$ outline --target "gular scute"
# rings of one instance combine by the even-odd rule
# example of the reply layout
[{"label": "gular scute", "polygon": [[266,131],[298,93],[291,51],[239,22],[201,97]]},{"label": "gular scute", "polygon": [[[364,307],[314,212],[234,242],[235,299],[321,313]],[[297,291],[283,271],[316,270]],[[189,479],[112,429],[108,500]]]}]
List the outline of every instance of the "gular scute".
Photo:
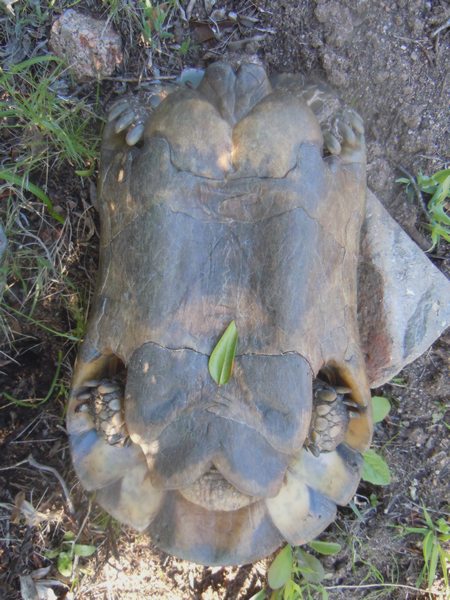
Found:
[{"label": "gular scute", "polygon": [[[68,429],[75,468],[83,484],[114,517],[140,530],[147,529],[157,546],[178,556],[205,564],[245,564],[272,553],[285,539],[298,545],[319,534],[334,517],[337,505],[349,502],[360,480],[363,451],[369,446],[372,430],[369,383],[360,342],[357,310],[360,233],[366,210],[365,145],[361,118],[332,95],[292,77],[272,86],[262,66],[248,64],[235,71],[228,65],[217,63],[208,68],[198,89],[177,88],[156,107],[141,106],[128,134],[121,125],[126,103],[117,107],[104,131],[99,182],[101,248],[97,290],[85,340],[78,358],[68,410]],[[208,372],[209,357],[230,322],[235,321],[239,337],[230,380],[218,386]]]}]

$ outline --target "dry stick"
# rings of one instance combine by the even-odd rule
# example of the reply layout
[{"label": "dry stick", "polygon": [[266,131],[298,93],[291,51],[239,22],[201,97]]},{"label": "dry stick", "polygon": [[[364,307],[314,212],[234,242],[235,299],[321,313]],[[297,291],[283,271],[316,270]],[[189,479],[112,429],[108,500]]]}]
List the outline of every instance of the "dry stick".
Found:
[{"label": "dry stick", "polygon": [[351,585],[324,586],[326,590],[356,589],[384,588],[387,587],[399,588],[417,592],[423,592],[424,590],[419,588],[407,585],[402,584],[398,584],[392,583],[393,584],[385,583],[378,584],[353,585]]},{"label": "dry stick", "polygon": [[74,515],[75,511],[74,506],[70,497],[69,491],[64,480],[55,468],[42,464],[36,461],[32,455],[30,454],[27,460],[30,466],[34,467],[40,470],[46,471],[52,473],[58,480],[63,490],[64,494],[66,498],[66,502],[70,513]]},{"label": "dry stick", "polygon": [[1,471],[12,469],[28,463],[31,466],[40,470],[46,471],[52,473],[57,479],[61,486],[66,499],[66,502],[70,513],[74,515],[75,511],[74,506],[70,497],[70,494],[67,487],[65,482],[62,477],[55,468],[42,464],[36,461],[31,454],[27,458],[13,465],[6,467],[1,467],[0,470]]},{"label": "dry stick", "polygon": [[450,18],[448,18],[446,22],[445,22],[439,27],[431,34],[431,37],[435,37],[436,36],[442,31],[450,27]]}]

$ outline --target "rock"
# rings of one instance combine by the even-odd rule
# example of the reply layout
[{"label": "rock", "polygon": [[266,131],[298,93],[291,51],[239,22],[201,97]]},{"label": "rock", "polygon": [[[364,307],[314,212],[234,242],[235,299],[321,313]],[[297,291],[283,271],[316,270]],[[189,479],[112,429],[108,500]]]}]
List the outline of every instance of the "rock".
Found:
[{"label": "rock", "polygon": [[74,76],[81,81],[96,78],[100,79],[112,74],[117,65],[122,62],[122,46],[120,37],[106,20],[98,20],[70,9],[62,14],[53,24],[50,39],[50,46],[54,52],[68,63]]},{"label": "rock", "polygon": [[339,2],[332,0],[328,0],[318,2],[315,11],[315,15],[318,21],[326,26],[328,30],[326,34],[326,38],[328,43],[337,47],[342,47],[345,43],[350,41],[353,35],[354,30],[352,17],[350,11]]},{"label": "rock", "polygon": [[448,325],[450,320],[450,283],[391,217],[372,193],[368,192],[365,224],[362,232],[359,274],[359,293],[358,303],[361,344],[366,357],[368,375],[371,387],[378,387],[387,382],[405,366],[421,355],[435,341]]}]

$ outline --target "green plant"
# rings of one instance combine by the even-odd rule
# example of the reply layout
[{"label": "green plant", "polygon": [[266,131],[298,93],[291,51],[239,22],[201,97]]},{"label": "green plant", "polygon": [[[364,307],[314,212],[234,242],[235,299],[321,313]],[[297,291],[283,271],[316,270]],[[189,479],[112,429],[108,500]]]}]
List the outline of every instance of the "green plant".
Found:
[{"label": "green plant", "polygon": [[[301,548],[287,545],[279,552],[270,566],[267,574],[269,587],[273,590],[270,600],[294,600],[311,599],[318,594],[324,599],[328,599],[328,593],[322,584],[326,574],[322,564],[317,557]],[[315,540],[308,544],[311,549],[322,555],[335,555],[341,550],[340,544]]]},{"label": "green plant", "polygon": [[175,0],[170,0],[163,2],[152,3],[151,0],[141,0],[140,4],[142,12],[142,32],[145,40],[153,46],[160,40],[173,38],[173,34],[168,31],[169,26],[168,22],[171,14],[176,5]]},{"label": "green plant", "polygon": [[77,169],[83,169],[94,164],[98,143],[98,135],[93,131],[92,122],[97,119],[85,102],[77,98],[64,97],[58,93],[64,68],[61,60],[52,54],[35,57],[12,66],[7,71],[0,68],[0,87],[4,92],[0,99],[0,116],[5,139],[10,150],[5,156],[9,157],[2,163],[1,178],[14,186],[26,189],[44,202],[57,220],[61,220],[61,216],[56,217],[50,200],[42,187],[30,182],[28,177],[35,172],[37,176],[47,175],[49,170],[65,161]]},{"label": "green plant", "polygon": [[77,544],[76,537],[72,532],[65,532],[61,546],[57,549],[49,551],[46,554],[47,558],[52,559],[57,558],[57,569],[61,575],[68,578],[72,578],[79,558],[82,557],[89,557],[95,553],[97,548],[93,545]]},{"label": "green plant", "polygon": [[[71,244],[71,225],[63,214],[61,206],[57,206],[47,188],[47,181],[52,170],[64,168],[65,178],[72,173],[81,177],[92,174],[95,165],[99,136],[93,124],[97,119],[87,102],[65,92],[66,74],[61,60],[51,55],[37,56],[0,70],[0,85],[2,92],[0,99],[0,149],[5,157],[0,170],[1,217],[9,243],[9,249],[2,267],[2,277],[5,282],[0,317],[0,326],[3,336],[10,347],[13,342],[10,325],[23,320],[48,332],[73,340],[81,338],[84,325],[84,317],[79,300],[77,306],[70,300],[77,291],[66,272]],[[75,323],[73,335],[59,334],[55,329],[44,324],[35,313],[40,302],[52,299],[65,307]]]},{"label": "green plant", "polygon": [[434,522],[431,518],[426,508],[422,506],[423,517],[422,520],[423,524],[419,527],[409,526],[400,526],[399,531],[402,536],[413,534],[417,534],[423,538],[421,542],[424,564],[416,583],[419,588],[426,579],[427,589],[431,588],[440,568],[447,589],[449,588],[448,569],[448,563],[450,560],[450,552],[447,545],[450,541],[450,524],[445,518],[441,517]]},{"label": "green plant", "polygon": [[[388,485],[391,480],[390,470],[388,465],[382,456],[372,449],[368,449],[363,454],[363,468],[361,477],[365,481],[377,485]],[[388,414],[391,408],[391,404],[387,398],[380,396],[374,396],[372,399],[372,410],[374,423],[381,422]]]},{"label": "green plant", "polygon": [[[431,233],[432,245],[428,251],[432,251],[442,238],[450,243],[450,216],[448,212],[449,207],[450,189],[450,169],[444,169],[437,172],[430,176],[419,173],[415,179],[408,175],[408,178],[398,178],[397,182],[405,184],[407,193],[411,195],[415,193],[418,198],[426,216],[429,222],[426,227]],[[430,197],[427,202],[424,202],[422,193]]]},{"label": "green plant", "polygon": [[192,47],[192,41],[189,36],[183,40],[178,49],[179,54],[182,56],[187,56]]}]

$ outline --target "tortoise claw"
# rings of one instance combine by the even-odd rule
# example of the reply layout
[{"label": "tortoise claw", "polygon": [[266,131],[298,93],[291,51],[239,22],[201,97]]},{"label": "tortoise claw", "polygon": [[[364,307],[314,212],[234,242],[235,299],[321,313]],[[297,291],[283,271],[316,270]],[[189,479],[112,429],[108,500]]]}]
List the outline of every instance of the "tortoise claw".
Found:
[{"label": "tortoise claw", "polygon": [[122,99],[113,105],[108,114],[107,119],[108,123],[113,121],[121,115],[129,106],[129,101],[125,99]]},{"label": "tortoise claw", "polygon": [[128,110],[123,113],[117,121],[115,125],[115,132],[120,133],[127,128],[132,124],[136,117],[134,110]]},{"label": "tortoise claw", "polygon": [[130,146],[132,146],[139,142],[143,135],[145,127],[143,123],[140,122],[135,124],[132,128],[130,128],[126,136],[126,143]]},{"label": "tortoise claw", "polygon": [[324,132],[324,143],[327,149],[332,155],[336,155],[340,154],[341,150],[341,145],[337,138],[331,133],[331,132],[328,131]]}]

